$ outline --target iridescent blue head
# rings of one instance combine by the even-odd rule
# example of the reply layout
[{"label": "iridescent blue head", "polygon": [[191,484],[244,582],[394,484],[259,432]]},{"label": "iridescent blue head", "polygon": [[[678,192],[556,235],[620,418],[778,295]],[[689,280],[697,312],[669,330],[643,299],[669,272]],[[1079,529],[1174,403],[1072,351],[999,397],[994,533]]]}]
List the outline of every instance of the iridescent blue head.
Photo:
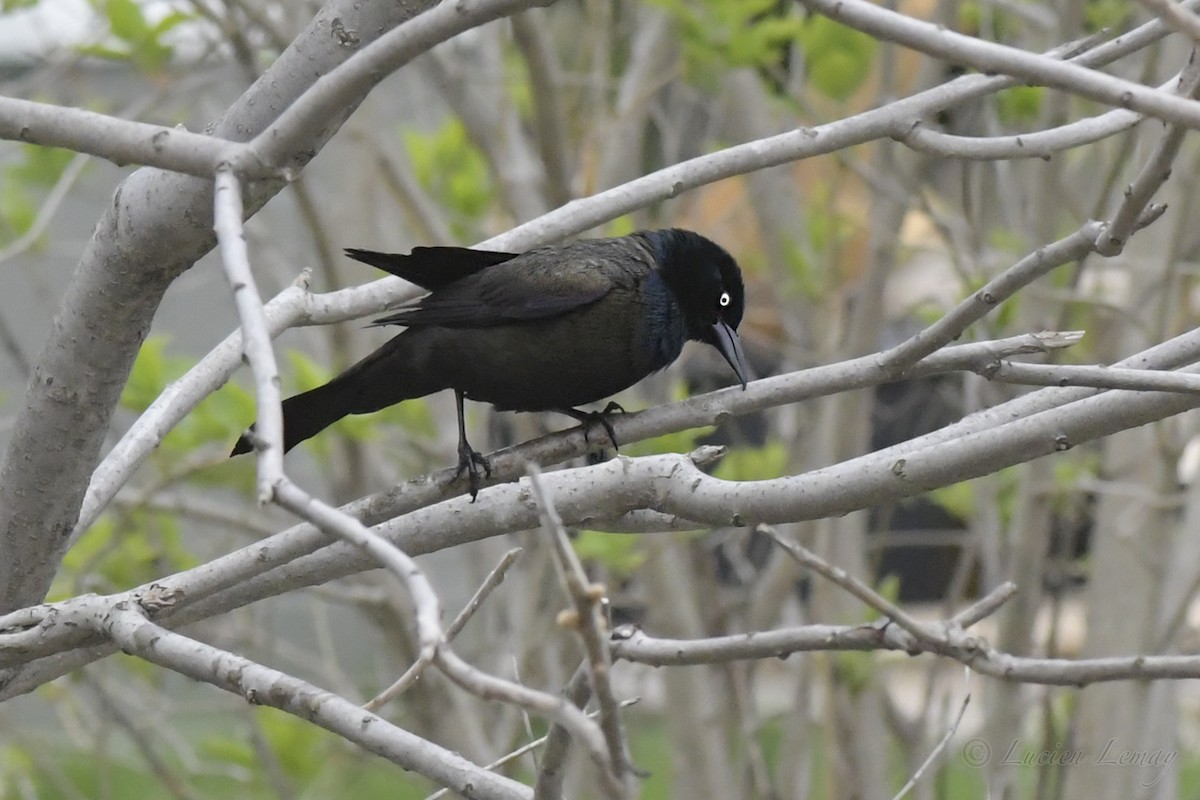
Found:
[{"label": "iridescent blue head", "polygon": [[737,330],[744,313],[744,287],[740,268],[732,256],[717,244],[695,232],[678,229],[639,232],[641,236],[654,255],[664,280],[682,310],[687,326],[688,338],[706,343],[717,349],[732,368],[744,389],[747,382],[747,371],[743,352]]}]

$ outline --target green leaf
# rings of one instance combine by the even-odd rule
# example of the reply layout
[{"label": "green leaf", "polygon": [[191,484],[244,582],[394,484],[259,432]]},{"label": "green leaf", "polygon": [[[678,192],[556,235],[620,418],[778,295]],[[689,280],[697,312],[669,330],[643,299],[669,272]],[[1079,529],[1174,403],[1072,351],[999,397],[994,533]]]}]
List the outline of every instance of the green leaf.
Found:
[{"label": "green leaf", "polygon": [[1001,122],[1007,125],[1035,122],[1040,113],[1045,94],[1044,87],[1026,86],[1017,86],[998,92],[996,96],[997,112]]},{"label": "green leaf", "polygon": [[290,380],[298,392],[308,391],[326,383],[332,378],[332,373],[318,362],[303,352],[296,350],[287,350],[286,357],[289,367]]},{"label": "green leaf", "polygon": [[869,653],[844,651],[831,654],[836,684],[843,687],[852,695],[857,695],[871,686],[876,672],[876,667],[873,654]]},{"label": "green leaf", "polygon": [[714,477],[731,481],[753,481],[777,478],[786,473],[789,454],[784,444],[778,441],[772,441],[760,448],[737,448],[729,451],[721,460],[713,472]]},{"label": "green leaf", "polygon": [[310,723],[276,709],[258,708],[256,712],[265,737],[288,776],[301,783],[309,783],[324,767],[323,753],[327,746],[327,735]]},{"label": "green leaf", "polygon": [[28,193],[19,185],[9,180],[0,194],[0,222],[6,235],[11,238],[15,238],[25,233],[32,227],[37,215],[37,207]]},{"label": "green leaf", "polygon": [[121,406],[140,413],[146,410],[161,393],[169,379],[167,360],[164,352],[169,338],[162,336],[153,336],[146,339],[139,351],[120,399]]},{"label": "green leaf", "polygon": [[929,499],[948,513],[957,518],[963,520],[970,519],[974,511],[975,503],[973,484],[968,481],[958,483],[932,490],[928,493]]},{"label": "green leaf", "polygon": [[152,27],[151,31],[156,40],[163,34],[173,29],[182,23],[195,19],[196,15],[178,11],[171,11]]},{"label": "green leaf", "polygon": [[619,237],[626,236],[635,232],[636,228],[634,221],[631,215],[625,214],[609,222],[605,228],[605,235],[611,237]]},{"label": "green leaf", "polygon": [[183,22],[196,16],[178,11],[172,11],[152,25],[143,6],[135,0],[104,0],[98,4],[108,23],[112,41],[79,47],[78,51],[83,54],[106,59],[132,62],[141,71],[153,74],[161,71],[170,59],[174,49],[162,40],[163,36]]},{"label": "green leaf", "polygon": [[6,178],[28,184],[34,184],[53,187],[76,154],[66,149],[27,144],[21,144],[22,161],[7,167],[3,170]]},{"label": "green leaf", "polygon": [[112,61],[128,61],[131,57],[130,53],[128,49],[112,47],[99,44],[83,45],[75,48],[79,54]]},{"label": "green leaf", "polygon": [[151,28],[146,20],[140,5],[132,0],[105,0],[104,11],[112,32],[116,37],[130,43],[139,43],[150,38],[152,33]]},{"label": "green leaf", "polygon": [[86,532],[64,557],[62,574],[56,579],[51,594],[60,597],[76,593],[78,589],[73,585],[79,576],[86,575],[90,586],[102,581],[105,590],[119,590],[145,583],[159,576],[194,566],[198,561],[183,545],[177,522],[172,515],[164,512],[135,510],[126,514],[106,513]]},{"label": "green leaf", "polygon": [[1124,0],[1088,0],[1084,12],[1086,27],[1087,32],[1097,31],[1107,28],[1119,30],[1125,26],[1127,22],[1133,15],[1138,4]]},{"label": "green leaf", "polygon": [[644,563],[646,555],[642,537],[632,536],[589,530],[581,531],[572,541],[573,547],[581,559],[598,561],[617,576],[628,576]]},{"label": "green leaf", "polygon": [[835,101],[844,100],[858,88],[869,74],[878,45],[872,37],[822,16],[814,16],[805,22],[800,37],[804,50],[805,65],[811,85],[822,94]]},{"label": "green leaf", "polygon": [[409,128],[401,132],[402,140],[418,181],[432,196],[456,215],[450,225],[456,235],[467,238],[473,229],[472,224],[480,219],[494,203],[494,192],[486,159],[472,143],[461,120],[452,117],[433,133],[424,133]]},{"label": "green leaf", "polygon": [[771,0],[653,0],[654,4],[666,10],[675,22],[682,47],[685,74],[698,82],[710,82],[727,70],[743,67],[764,67],[781,63],[785,56],[787,47],[798,39],[803,28],[803,20],[788,7]]}]

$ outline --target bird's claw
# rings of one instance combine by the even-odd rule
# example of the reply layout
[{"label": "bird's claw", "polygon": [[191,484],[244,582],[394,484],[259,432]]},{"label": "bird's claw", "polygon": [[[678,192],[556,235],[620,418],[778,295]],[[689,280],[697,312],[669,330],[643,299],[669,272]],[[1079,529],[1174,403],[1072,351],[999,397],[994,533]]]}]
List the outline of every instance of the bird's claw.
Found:
[{"label": "bird's claw", "polygon": [[[619,451],[619,444],[613,427],[609,418],[614,413],[625,413],[624,408],[614,401],[610,401],[602,411],[583,411],[571,408],[562,410],[564,414],[571,416],[582,424],[585,442],[590,444],[589,427],[595,423],[600,423],[615,451]],[[588,458],[590,464],[603,462],[603,450],[598,453],[591,453]]]},{"label": "bird's claw", "polygon": [[472,449],[465,442],[460,444],[458,452],[459,459],[454,479],[460,478],[464,471],[468,474],[469,493],[474,503],[480,488],[481,480],[478,468],[482,467],[485,477],[490,478],[492,471],[490,461],[479,452]]},{"label": "bird's claw", "polygon": [[585,442],[590,443],[588,436],[588,423],[597,422],[603,427],[615,451],[619,451],[619,446],[615,431],[610,420],[610,416],[615,413],[626,413],[624,408],[614,401],[610,401],[603,410],[596,412],[589,412],[583,421],[585,425],[584,430]]}]

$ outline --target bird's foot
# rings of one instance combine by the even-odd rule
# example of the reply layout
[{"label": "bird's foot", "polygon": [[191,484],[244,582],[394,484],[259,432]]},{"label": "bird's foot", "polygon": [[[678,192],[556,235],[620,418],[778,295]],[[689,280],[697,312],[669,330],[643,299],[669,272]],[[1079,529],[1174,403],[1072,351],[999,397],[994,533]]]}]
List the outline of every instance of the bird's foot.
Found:
[{"label": "bird's foot", "polygon": [[478,451],[475,451],[464,441],[459,443],[458,452],[459,459],[454,479],[460,478],[464,471],[468,474],[468,484],[472,502],[476,500],[481,484],[480,470],[481,466],[485,477],[490,477],[492,472],[490,461]]},{"label": "bird's foot", "polygon": [[[561,412],[572,417],[582,423],[585,442],[590,444],[589,429],[591,425],[597,423],[602,426],[614,450],[619,451],[619,444],[610,417],[616,413],[626,413],[624,408],[614,401],[610,401],[602,411],[584,411],[577,409],[565,409]],[[599,452],[589,453],[588,460],[589,464],[601,463],[604,459],[603,448]]]}]

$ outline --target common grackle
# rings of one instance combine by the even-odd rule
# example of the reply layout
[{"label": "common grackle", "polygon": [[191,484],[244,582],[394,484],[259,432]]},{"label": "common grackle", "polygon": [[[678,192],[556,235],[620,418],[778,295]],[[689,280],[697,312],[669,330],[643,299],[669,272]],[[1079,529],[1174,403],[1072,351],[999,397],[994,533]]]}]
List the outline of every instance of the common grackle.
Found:
[{"label": "common grackle", "polygon": [[[519,254],[450,247],[417,247],[407,256],[348,248],[347,255],[423,287],[431,293],[375,321],[374,325],[402,325],[408,328],[325,385],[283,401],[285,452],[346,415],[373,412],[402,401],[446,389],[455,390],[459,433],[459,472],[468,471],[472,498],[478,493],[480,467],[490,474],[490,464],[467,443],[462,398],[491,403],[500,410],[561,412],[584,422],[598,416],[616,446],[607,417],[574,408],[606,398],[674,362],[688,339],[708,343],[724,356],[744,388],[748,379],[737,328],[743,316],[744,292],[739,265],[723,248],[697,233],[677,228],[540,248]],[[253,443],[243,434],[230,455],[249,452]]]}]

